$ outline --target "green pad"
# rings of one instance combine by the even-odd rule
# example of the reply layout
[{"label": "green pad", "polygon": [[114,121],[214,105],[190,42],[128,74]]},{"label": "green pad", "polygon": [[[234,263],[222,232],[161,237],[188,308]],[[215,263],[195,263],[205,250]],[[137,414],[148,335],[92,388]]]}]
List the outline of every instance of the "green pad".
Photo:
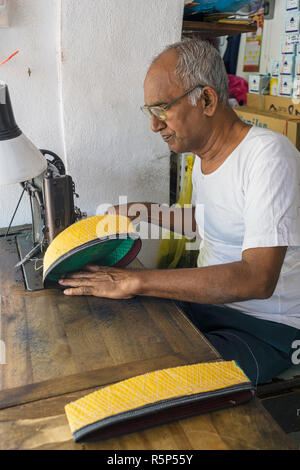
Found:
[{"label": "green pad", "polygon": [[136,239],[132,238],[117,238],[119,239],[106,240],[105,241],[99,239],[97,244],[95,244],[96,241],[81,246],[64,255],[54,263],[45,275],[45,280],[55,281],[57,282],[60,278],[62,274],[79,271],[88,263],[103,266],[113,266],[123,259],[131,249]]}]

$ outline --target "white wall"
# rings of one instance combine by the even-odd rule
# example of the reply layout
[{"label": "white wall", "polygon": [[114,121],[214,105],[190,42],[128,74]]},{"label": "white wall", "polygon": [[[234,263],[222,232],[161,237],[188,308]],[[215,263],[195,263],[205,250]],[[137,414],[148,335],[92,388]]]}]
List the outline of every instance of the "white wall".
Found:
[{"label": "white wall", "polygon": [[[4,58],[18,48],[21,52],[9,63],[0,69],[0,79],[8,82],[17,123],[26,134],[38,147],[52,150],[64,158],[68,172],[73,178],[80,197],[78,205],[90,215],[95,214],[99,203],[117,203],[119,195],[126,195],[129,200],[148,200],[168,202],[169,180],[168,158],[159,158],[168,153],[168,149],[158,136],[151,132],[150,123],[142,114],[139,108],[143,101],[143,80],[152,57],[166,45],[180,39],[181,33],[184,0],[125,0],[114,2],[103,0],[12,0],[12,28],[0,30],[0,57]],[[7,225],[20,192],[18,187],[0,188],[0,226]],[[20,210],[14,224],[21,224],[30,220],[27,204]],[[26,73],[29,66],[32,71],[31,77]]]},{"label": "white wall", "polygon": [[[270,72],[271,60],[280,57],[280,46],[281,36],[284,32],[285,4],[285,0],[276,0],[275,3],[274,18],[271,20],[265,20],[264,22],[262,46],[260,66],[259,73],[265,74]],[[236,75],[240,76],[248,80],[249,73],[243,72],[243,68],[245,45],[246,34],[242,34],[241,38],[238,63]]]},{"label": "white wall", "polygon": [[[16,121],[25,134],[40,148],[50,149],[63,156],[63,147],[62,130],[59,107],[58,54],[59,44],[58,40],[59,8],[59,0],[11,0],[11,27],[7,29],[0,29],[0,61],[4,59],[17,49],[21,51],[12,60],[0,68],[0,80],[7,82],[9,89]],[[11,186],[0,187],[0,227],[7,226],[21,192],[21,187],[15,185]],[[15,225],[26,223],[30,221],[29,201],[24,200],[15,218]],[[31,76],[27,72],[29,67],[32,71]]]},{"label": "white wall", "polygon": [[118,195],[127,195],[129,200],[168,200],[168,158],[158,158],[169,150],[159,136],[153,135],[150,129],[150,122],[139,109],[144,102],[143,91],[143,81],[151,58],[167,44],[180,39],[182,23],[182,0],[158,0],[130,0],[118,2],[118,8],[109,0],[82,0],[76,3],[72,0],[62,0],[62,82],[62,94],[66,151],[68,170],[76,179],[83,206],[90,213],[95,213],[98,204],[105,202],[118,203]]}]

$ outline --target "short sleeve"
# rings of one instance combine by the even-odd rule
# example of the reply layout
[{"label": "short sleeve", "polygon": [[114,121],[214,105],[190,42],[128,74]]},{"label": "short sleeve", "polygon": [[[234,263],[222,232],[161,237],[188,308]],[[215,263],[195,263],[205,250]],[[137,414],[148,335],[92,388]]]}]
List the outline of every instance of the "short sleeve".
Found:
[{"label": "short sleeve", "polygon": [[244,218],[245,230],[242,250],[258,247],[291,246],[300,246],[300,158],[299,153],[285,137],[274,134],[267,143],[259,142],[257,146],[255,158],[248,164],[244,182]]},{"label": "short sleeve", "polygon": [[193,186],[192,194],[192,198],[191,202],[194,207],[196,204],[196,197],[197,187],[198,183],[197,182],[199,178],[199,164],[200,158],[196,156],[195,155],[194,165],[193,163],[192,180],[192,188]]}]

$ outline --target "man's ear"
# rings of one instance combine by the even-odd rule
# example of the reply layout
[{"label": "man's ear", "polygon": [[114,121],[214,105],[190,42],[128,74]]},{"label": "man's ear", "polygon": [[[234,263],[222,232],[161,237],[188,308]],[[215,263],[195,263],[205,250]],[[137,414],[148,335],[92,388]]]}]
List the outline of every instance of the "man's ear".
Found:
[{"label": "man's ear", "polygon": [[203,108],[204,114],[205,114],[209,117],[212,117],[215,113],[218,103],[218,96],[216,92],[213,88],[208,87],[204,87],[202,91],[202,99],[204,103],[204,110]]}]

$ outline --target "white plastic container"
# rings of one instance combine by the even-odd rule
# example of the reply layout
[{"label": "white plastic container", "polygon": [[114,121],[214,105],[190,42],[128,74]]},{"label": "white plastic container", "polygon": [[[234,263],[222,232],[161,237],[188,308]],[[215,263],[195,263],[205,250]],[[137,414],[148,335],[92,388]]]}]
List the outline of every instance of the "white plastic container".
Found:
[{"label": "white plastic container", "polygon": [[285,32],[288,33],[299,33],[299,12],[295,10],[296,11],[286,12],[285,23]]},{"label": "white plastic container", "polygon": [[260,74],[252,75],[253,74],[249,75],[249,91],[250,93],[263,94],[267,94],[269,93],[269,89],[270,77],[269,75],[258,75]]},{"label": "white plastic container", "polygon": [[291,42],[292,40],[291,36],[293,36],[292,34],[288,33],[287,34],[283,34],[281,37],[281,54],[288,55],[294,55],[296,52],[296,44],[295,42]]},{"label": "white plastic container", "polygon": [[293,85],[293,97],[299,99],[300,99],[300,77],[295,77]]},{"label": "white plastic container", "polygon": [[281,63],[280,59],[272,59],[271,64],[271,76],[274,77],[279,77],[280,73],[280,63]]},{"label": "white plastic container", "polygon": [[273,96],[278,96],[279,94],[279,77],[271,77],[270,82],[270,95]]},{"label": "white plastic container", "polygon": [[300,3],[299,0],[286,0],[285,7],[286,7],[286,11],[289,11],[294,10],[299,11],[300,7]]},{"label": "white plastic container", "polygon": [[280,70],[280,74],[283,75],[292,76],[294,75],[295,61],[295,56],[293,55],[284,55],[281,57]]},{"label": "white plastic container", "polygon": [[279,96],[281,96],[292,97],[293,93],[293,80],[294,80],[292,76],[282,76],[280,77],[279,88]]},{"label": "white plastic container", "polygon": [[295,64],[295,76],[300,76],[300,55],[296,57]]}]

